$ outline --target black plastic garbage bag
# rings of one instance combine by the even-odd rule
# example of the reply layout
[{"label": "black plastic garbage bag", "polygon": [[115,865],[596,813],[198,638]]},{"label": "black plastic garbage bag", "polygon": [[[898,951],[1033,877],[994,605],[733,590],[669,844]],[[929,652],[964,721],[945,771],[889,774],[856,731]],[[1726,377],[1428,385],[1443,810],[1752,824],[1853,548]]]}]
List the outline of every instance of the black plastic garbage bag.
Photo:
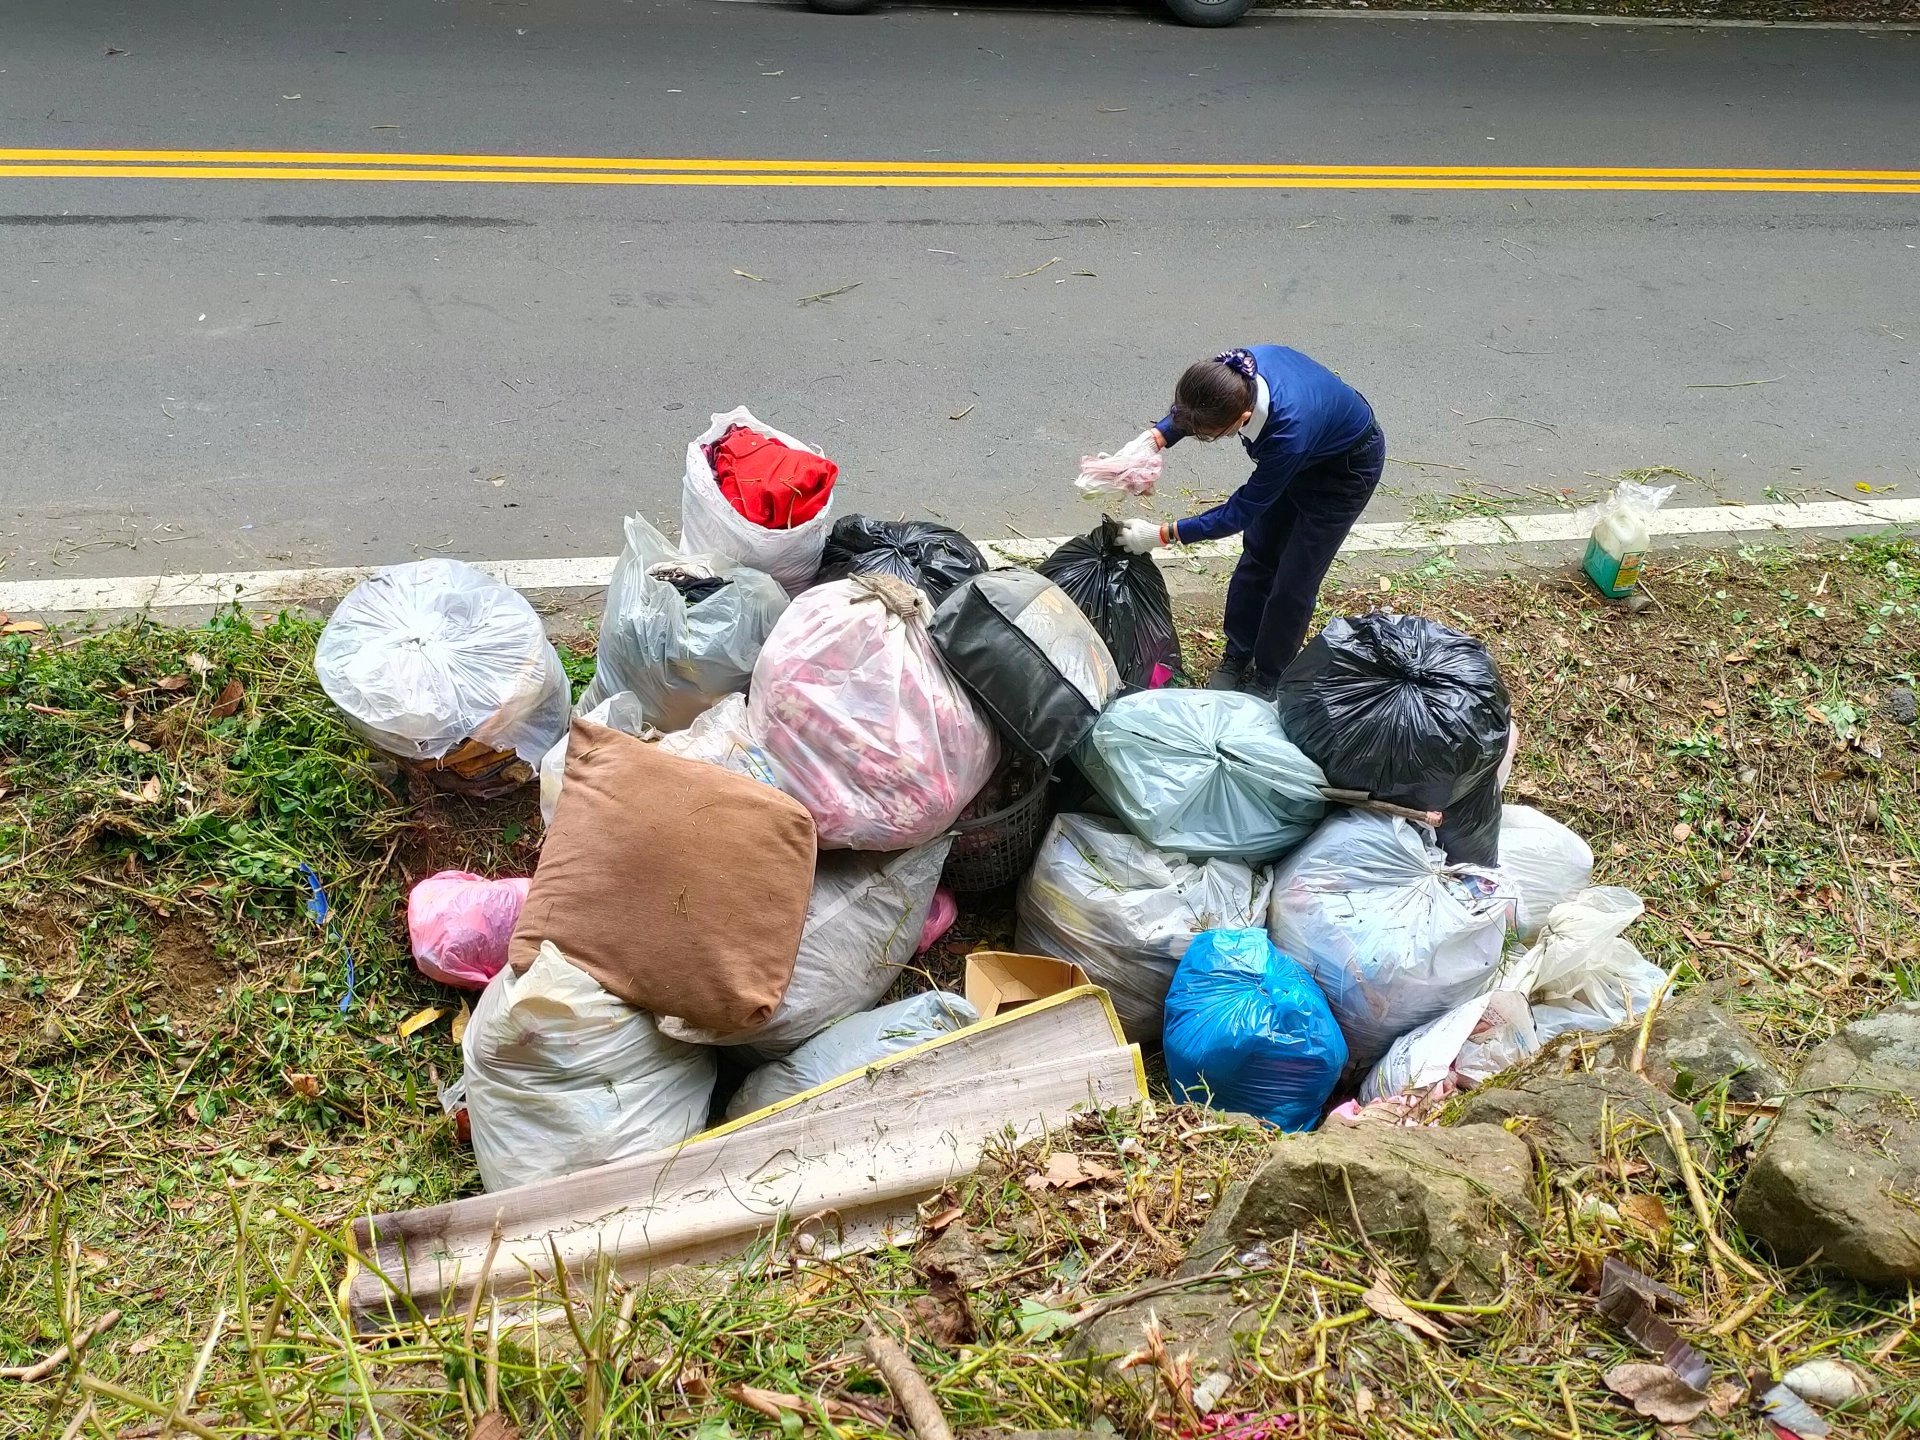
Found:
[{"label": "black plastic garbage bag", "polygon": [[920,587],[936,606],[961,582],[988,569],[984,556],[965,535],[956,530],[928,521],[890,521],[853,513],[836,521],[826,541],[816,584],[860,574],[886,574]]},{"label": "black plastic garbage bag", "polygon": [[1129,554],[1117,544],[1119,522],[1104,516],[1101,525],[1086,535],[1067,541],[1039,567],[1040,573],[1060,586],[1092,622],[1117,662],[1127,684],[1138,689],[1158,686],[1183,673],[1180,644],[1166,582],[1150,556]]},{"label": "black plastic garbage bag", "polygon": [[1479,640],[1425,618],[1377,613],[1331,620],[1282,674],[1276,699],[1286,737],[1322,767],[1330,786],[1367,792],[1376,799],[1445,815],[1437,838],[1450,863],[1490,866],[1498,863],[1501,806],[1498,772],[1509,742],[1511,715],[1508,693],[1491,653]]}]

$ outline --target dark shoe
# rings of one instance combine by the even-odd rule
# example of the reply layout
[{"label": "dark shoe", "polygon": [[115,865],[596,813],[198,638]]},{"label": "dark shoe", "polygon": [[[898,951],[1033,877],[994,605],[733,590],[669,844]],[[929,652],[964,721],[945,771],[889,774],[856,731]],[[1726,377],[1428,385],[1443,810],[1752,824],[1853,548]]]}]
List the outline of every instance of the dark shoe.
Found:
[{"label": "dark shoe", "polygon": [[1241,664],[1223,659],[1214,669],[1208,679],[1204,688],[1212,691],[1238,691],[1245,671]]},{"label": "dark shoe", "polygon": [[1245,675],[1239,687],[1241,691],[1263,701],[1272,702],[1276,699],[1279,677],[1256,670],[1249,670]]}]

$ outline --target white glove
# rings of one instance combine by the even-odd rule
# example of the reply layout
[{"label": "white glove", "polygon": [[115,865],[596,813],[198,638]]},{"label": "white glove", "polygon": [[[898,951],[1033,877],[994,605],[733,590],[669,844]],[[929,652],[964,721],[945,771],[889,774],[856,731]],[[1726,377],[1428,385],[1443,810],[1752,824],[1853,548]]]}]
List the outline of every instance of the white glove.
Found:
[{"label": "white glove", "polygon": [[1163,545],[1162,527],[1154,522],[1130,517],[1122,522],[1117,539],[1119,547],[1132,554],[1146,554]]}]

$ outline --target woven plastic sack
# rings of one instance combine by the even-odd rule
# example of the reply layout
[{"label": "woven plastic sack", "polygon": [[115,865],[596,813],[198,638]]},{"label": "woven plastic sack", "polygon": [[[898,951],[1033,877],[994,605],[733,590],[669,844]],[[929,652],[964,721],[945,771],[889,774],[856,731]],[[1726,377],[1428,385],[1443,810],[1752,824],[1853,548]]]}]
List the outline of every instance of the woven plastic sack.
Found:
[{"label": "woven plastic sack", "polygon": [[1253,1114],[1291,1132],[1314,1128],[1348,1060],[1347,1046],[1324,997],[1303,968],[1275,947],[1263,929],[1207,930],[1187,951],[1167,997],[1164,1055],[1173,1096],[1220,1109]]},{"label": "woven plastic sack", "polygon": [[[580,714],[580,718],[638,737],[647,732],[648,724],[640,703],[630,692],[621,691],[608,696]],[[542,759],[539,769],[540,800],[543,823],[551,826],[563,784],[569,735],[565,732]]]},{"label": "woven plastic sack", "polygon": [[1531,942],[1545,924],[1551,910],[1587,889],[1594,864],[1592,851],[1585,841],[1568,827],[1530,806],[1503,805],[1500,835],[1500,870],[1510,878],[1518,897],[1516,928],[1522,940]]},{"label": "woven plastic sack", "polygon": [[929,603],[920,591],[889,577],[863,576],[817,587],[796,600],[763,647],[748,700],[749,732],[772,762],[782,787],[814,815],[822,848],[893,851],[922,845],[947,829],[993,774],[1000,750],[991,722],[938,658],[928,634]]},{"label": "woven plastic sack", "polygon": [[1570,1030],[1604,1031],[1642,1018],[1669,975],[1646,958],[1622,933],[1644,913],[1644,904],[1634,892],[1621,887],[1591,888],[1553,909],[1538,939],[1503,985],[1526,992],[1532,1002],[1535,1028],[1541,1045]]},{"label": "woven plastic sack", "polygon": [[1512,738],[1509,696],[1491,654],[1480,641],[1423,617],[1377,613],[1330,621],[1284,672],[1277,693],[1277,707],[1287,735],[1324,770],[1329,784],[1421,811],[1442,812],[1438,843],[1452,862],[1491,866],[1499,861],[1500,796],[1497,774]]},{"label": "woven plastic sack", "polygon": [[462,1079],[476,1157],[485,1189],[493,1191],[569,1174],[606,1162],[678,1144],[705,1127],[716,1074],[713,1052],[665,1037],[647,1014],[618,1000],[546,943],[523,976],[504,968],[489,984],[473,1012],[462,1042],[465,1071]]},{"label": "woven plastic sack", "polygon": [[384,568],[349,592],[325,625],[313,662],[319,683],[353,729],[375,747],[405,760],[436,761],[469,739],[536,765],[567,729],[571,687],[539,616],[516,590],[455,559],[432,559]]},{"label": "woven plastic sack", "polygon": [[1125,683],[1134,688],[1159,688],[1184,672],[1180,640],[1173,619],[1170,595],[1163,575],[1150,556],[1132,554],[1118,545],[1119,521],[1104,516],[1101,525],[1086,535],[1068,540],[1038,567],[1039,573],[1058,584],[1095,626],[1120,668]]},{"label": "woven plastic sack", "polygon": [[1135,833],[1155,847],[1196,858],[1229,857],[1254,865],[1276,859],[1300,843],[1325,814],[1322,771],[1285,736],[1272,706],[1244,693],[1179,689],[1122,695],[1101,715],[1074,758],[1088,781]]},{"label": "woven plastic sack", "polygon": [[1086,737],[1104,707],[1121,691],[1121,676],[1105,644],[1092,625],[1060,587],[1032,571],[1013,569],[988,572],[965,581],[938,606],[930,632],[941,657],[996,721],[1002,734],[1018,749],[1049,768],[1065,757]]},{"label": "woven plastic sack", "polygon": [[960,583],[987,570],[987,560],[969,538],[950,527],[923,520],[889,521],[861,514],[850,514],[835,523],[825,543],[816,583],[848,578],[855,574],[886,574],[905,581],[925,591],[936,606]]},{"label": "woven plastic sack", "polygon": [[1021,952],[1058,957],[1080,965],[1091,980],[1108,990],[1128,1038],[1150,1047],[1160,1042],[1165,997],[1179,963],[1196,934],[1212,929],[1264,925],[1271,889],[1270,875],[1231,860],[1213,859],[1199,863],[1153,849],[1113,819],[1066,813],[1054,819],[1018,894],[1016,946]]},{"label": "woven plastic sack", "polygon": [[[648,724],[666,733],[682,730],[727,694],[745,690],[763,642],[790,602],[779,581],[719,554],[682,554],[643,518],[635,514],[625,521],[625,545],[609,586],[597,643],[596,675],[578,703],[590,708],[617,691],[629,691],[638,701]],[[707,597],[692,604],[672,582],[654,573],[675,568],[709,574],[728,583]]]},{"label": "woven plastic sack", "polygon": [[1358,1093],[1363,1104],[1402,1094],[1449,1094],[1468,1089],[1519,1063],[1537,1051],[1539,1043],[1526,996],[1510,990],[1495,990],[1462,1003],[1437,1019],[1398,1038],[1369,1073]]},{"label": "woven plastic sack", "polygon": [[443,871],[419,881],[408,895],[407,918],[411,951],[421,972],[433,980],[464,989],[481,990],[506,963],[509,944],[531,884],[530,878],[512,877],[495,880],[465,871]]},{"label": "woven plastic sack", "polygon": [[883,1007],[844,1018],[784,1058],[767,1063],[750,1072],[726,1108],[727,1117],[735,1120],[895,1054],[970,1025],[979,1018],[976,1009],[960,996],[935,991],[919,994]]},{"label": "woven plastic sack", "polygon": [[1268,927],[1275,943],[1307,968],[1323,991],[1346,1036],[1353,1064],[1370,1068],[1399,1036],[1436,1018],[1488,987],[1501,962],[1516,901],[1510,882],[1498,871],[1449,864],[1423,832],[1401,818],[1350,810],[1331,817],[1275,872]]},{"label": "woven plastic sack", "polygon": [[725,1034],[701,1030],[669,1017],[659,1021],[663,1032],[692,1043],[749,1047],[763,1060],[790,1053],[839,1020],[873,1006],[889,990],[915,955],[953,839],[943,835],[923,846],[894,854],[842,852],[821,855],[802,937],[786,995],[766,1024],[758,1029]]},{"label": "woven plastic sack", "polygon": [[796,449],[819,455],[824,452],[757,420],[745,406],[712,416],[709,428],[688,445],[682,496],[682,543],[689,553],[722,555],[775,578],[791,596],[810,584],[819,568],[823,547],[832,524],[832,498],[813,518],[788,530],[776,531],[759,526],[736,511],[722,493],[705,449],[737,425],[746,427]]}]

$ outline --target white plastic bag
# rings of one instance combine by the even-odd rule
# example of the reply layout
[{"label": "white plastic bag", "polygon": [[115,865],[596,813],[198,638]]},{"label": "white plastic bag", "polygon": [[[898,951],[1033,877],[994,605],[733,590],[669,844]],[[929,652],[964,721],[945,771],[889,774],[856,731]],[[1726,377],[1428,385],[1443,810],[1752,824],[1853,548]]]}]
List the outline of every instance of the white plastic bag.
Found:
[{"label": "white plastic bag", "polygon": [[781,787],[814,814],[821,848],[892,851],[921,845],[947,830],[993,774],[1001,750],[991,721],[938,658],[928,634],[929,605],[923,592],[888,576],[858,576],[813,588],[794,602],[769,637],[756,668],[748,705],[750,734],[772,761]]},{"label": "white plastic bag", "polygon": [[705,449],[736,426],[743,426],[799,450],[822,456],[824,452],[757,420],[746,407],[738,407],[728,412],[712,415],[709,428],[688,445],[682,499],[682,543],[687,552],[725,555],[775,578],[791,596],[810,584],[819,568],[825,542],[832,523],[832,498],[814,517],[786,531],[769,530],[740,515],[722,493]]},{"label": "white plastic bag", "polygon": [[1588,887],[1594,862],[1590,847],[1575,831],[1530,806],[1504,804],[1499,839],[1500,854],[1499,869],[1508,876],[1518,896],[1516,928],[1522,940],[1530,942],[1545,924],[1550,911]]},{"label": "white plastic bag", "polygon": [[488,1192],[551,1178],[680,1143],[705,1127],[716,1074],[713,1052],[662,1035],[649,1015],[616,999],[547,942],[523,976],[505,968],[488,984],[463,1035],[464,1085],[476,1158]]},{"label": "white plastic bag", "polygon": [[701,1030],[666,1016],[658,1022],[665,1033],[695,1044],[749,1047],[765,1060],[790,1053],[835,1022],[871,1007],[883,996],[914,957],[953,837],[945,834],[923,846],[895,854],[831,851],[820,856],[800,947],[785,996],[771,1018],[759,1029],[725,1035]]},{"label": "white plastic bag", "polygon": [[1112,819],[1064,813],[1054,819],[1019,890],[1016,947],[1023,952],[1057,957],[1080,965],[1091,980],[1108,990],[1127,1037],[1149,1047],[1160,1044],[1165,997],[1178,965],[1195,936],[1205,930],[1259,927],[1265,923],[1271,884],[1269,874],[1223,858],[1193,864],[1182,856],[1155,850]]},{"label": "white plastic bag", "polygon": [[319,683],[355,731],[377,748],[406,760],[439,760],[469,738],[537,765],[567,729],[571,687],[539,615],[516,590],[457,560],[438,558],[388,567],[353,588],[334,611],[317,643],[314,664]]},{"label": "white plastic bag", "polygon": [[[790,601],[775,578],[718,554],[681,553],[639,514],[625,521],[625,545],[610,582],[598,637],[596,672],[579,705],[589,707],[622,689],[635,695],[649,724],[665,732],[680,731],[728,693],[744,691],[764,640]],[[726,585],[694,604],[664,574],[676,570],[727,581]]]},{"label": "white plastic bag", "polygon": [[748,725],[746,696],[736,693],[728,696],[696,719],[688,729],[661,737],[658,746],[665,753],[718,765],[737,774],[777,787],[778,783],[771,762],[763,750],[752,741]]},{"label": "white plastic bag", "polygon": [[1502,985],[1526,992],[1533,1004],[1533,1021],[1541,1045],[1569,1030],[1604,1031],[1643,1017],[1669,975],[1651,962],[1621,934],[1644,913],[1644,903],[1631,891],[1621,887],[1597,887],[1553,908],[1538,940]]},{"label": "white plastic bag", "polygon": [[1471,1088],[1530,1056],[1539,1048],[1527,997],[1510,990],[1496,990],[1466,1001],[1435,1020],[1398,1038],[1368,1075],[1358,1094],[1363,1105],[1396,1095],[1429,1092],[1442,1085],[1444,1094]]},{"label": "white plastic bag", "polygon": [[1286,738],[1274,706],[1247,694],[1188,689],[1160,689],[1121,696],[1106,708],[1075,755],[1083,774],[1134,832],[1155,847],[1196,858],[1220,856],[1259,864],[1279,857],[1304,840],[1327,811],[1320,791],[1327,781],[1319,767]]},{"label": "white plastic bag", "polygon": [[960,996],[935,991],[918,994],[884,1007],[845,1017],[784,1058],[767,1063],[750,1072],[726,1108],[727,1119],[735,1119],[811,1089],[884,1058],[975,1023],[978,1011]]},{"label": "white plastic bag", "polygon": [[1354,1067],[1371,1067],[1399,1036],[1434,1019],[1486,988],[1501,962],[1516,900],[1511,883],[1497,871],[1449,864],[1429,835],[1402,819],[1357,809],[1332,816],[1275,871],[1269,916],[1271,936],[1278,947],[1306,967],[1320,985],[1347,1038]]},{"label": "white plastic bag", "polygon": [[[639,701],[629,692],[619,691],[580,713],[580,718],[638,737],[646,733],[649,727]],[[548,751],[540,762],[539,773],[541,811],[544,825],[552,825],[564,779],[565,763],[570,732],[563,731],[560,738]]]},{"label": "white plastic bag", "polygon": [[1092,496],[1116,492],[1140,496],[1151,496],[1164,470],[1164,455],[1151,430],[1128,442],[1117,452],[1081,457],[1079,478],[1074,483],[1083,495]]}]

